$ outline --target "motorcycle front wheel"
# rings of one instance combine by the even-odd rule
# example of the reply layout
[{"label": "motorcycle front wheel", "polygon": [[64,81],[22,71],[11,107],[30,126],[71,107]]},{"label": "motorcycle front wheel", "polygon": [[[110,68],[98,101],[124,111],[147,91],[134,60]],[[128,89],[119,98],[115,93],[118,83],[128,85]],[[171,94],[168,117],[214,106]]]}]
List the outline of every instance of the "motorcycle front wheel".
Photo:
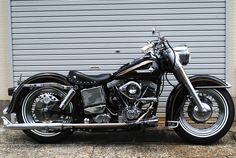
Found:
[{"label": "motorcycle front wheel", "polygon": [[[72,121],[72,117],[61,114],[51,112],[53,109],[54,111],[59,109],[58,107],[66,95],[66,93],[56,88],[38,88],[40,89],[35,89],[29,92],[29,94],[25,97],[20,110],[17,113],[17,119],[19,123],[54,123],[67,123]],[[35,140],[41,143],[52,143],[63,140],[73,133],[70,129],[61,130],[57,129],[33,129],[31,130],[23,130],[24,133]],[[73,104],[71,103],[70,102],[64,111],[66,113],[71,113],[73,109]]]},{"label": "motorcycle front wheel", "polygon": [[212,143],[218,140],[226,134],[230,128],[233,122],[234,118],[234,105],[231,97],[227,90],[223,89],[199,89],[195,92],[197,92],[200,99],[202,103],[208,109],[204,112],[200,112],[197,107],[193,100],[189,94],[185,94],[180,98],[183,98],[180,104],[179,110],[177,110],[176,117],[179,121],[179,126],[175,129],[176,133],[184,139],[192,143],[197,144],[207,144]]}]

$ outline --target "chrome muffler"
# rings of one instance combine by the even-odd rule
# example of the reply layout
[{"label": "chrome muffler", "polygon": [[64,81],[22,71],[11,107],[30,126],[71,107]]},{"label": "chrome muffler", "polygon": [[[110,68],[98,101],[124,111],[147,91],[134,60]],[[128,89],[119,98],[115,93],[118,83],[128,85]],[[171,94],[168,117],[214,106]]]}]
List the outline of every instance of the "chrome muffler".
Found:
[{"label": "chrome muffler", "polygon": [[145,121],[141,121],[137,123],[86,123],[88,124],[84,123],[62,123],[14,123],[14,124],[10,122],[5,116],[1,117],[3,121],[3,128],[8,129],[18,130],[37,129],[60,129],[77,128],[81,129],[90,128],[126,128],[137,125],[146,124],[154,124],[154,122],[157,126],[158,119],[149,120]]}]

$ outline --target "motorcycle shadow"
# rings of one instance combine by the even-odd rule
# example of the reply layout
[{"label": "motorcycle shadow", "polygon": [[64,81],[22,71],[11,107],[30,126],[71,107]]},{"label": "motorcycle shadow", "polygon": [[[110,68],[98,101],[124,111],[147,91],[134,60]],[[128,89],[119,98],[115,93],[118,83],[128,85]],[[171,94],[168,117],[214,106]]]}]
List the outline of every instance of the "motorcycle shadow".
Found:
[{"label": "motorcycle shadow", "polygon": [[142,142],[149,143],[172,144],[186,144],[173,130],[163,129],[144,129],[146,130],[121,131],[103,132],[105,131],[98,132],[100,131],[92,132],[79,132],[81,131],[76,132],[66,140],[62,143],[68,144],[66,143],[85,143],[108,144],[124,144],[144,143]]}]

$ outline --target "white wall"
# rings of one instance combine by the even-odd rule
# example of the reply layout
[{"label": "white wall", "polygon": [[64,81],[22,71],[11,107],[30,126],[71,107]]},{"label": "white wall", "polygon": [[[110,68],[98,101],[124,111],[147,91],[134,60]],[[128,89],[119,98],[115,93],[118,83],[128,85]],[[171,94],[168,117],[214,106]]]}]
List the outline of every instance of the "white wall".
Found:
[{"label": "white wall", "polygon": [[9,66],[9,50],[8,46],[9,42],[8,37],[9,36],[8,31],[9,28],[8,23],[8,0],[0,0],[0,100],[5,100],[9,99],[8,95],[7,94],[7,89],[10,85],[9,77],[10,79],[9,71],[10,73]]},{"label": "white wall", "polygon": [[232,96],[233,94],[233,97],[236,97],[236,1],[234,0],[229,0],[229,16],[228,23],[229,29],[228,33],[229,39],[228,44],[229,48],[228,55],[228,61],[229,69],[228,67],[229,77],[228,75],[229,80],[228,81],[232,84],[232,88],[230,90]]}]

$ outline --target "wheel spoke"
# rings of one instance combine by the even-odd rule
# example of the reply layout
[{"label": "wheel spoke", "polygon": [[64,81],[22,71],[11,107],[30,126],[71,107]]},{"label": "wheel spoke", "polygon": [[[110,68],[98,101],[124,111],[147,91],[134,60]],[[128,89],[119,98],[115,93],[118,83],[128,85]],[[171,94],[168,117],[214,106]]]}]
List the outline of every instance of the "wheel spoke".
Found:
[{"label": "wheel spoke", "polygon": [[[23,119],[25,123],[33,123],[54,122],[66,122],[71,121],[72,117],[68,117],[60,114],[54,114],[48,110],[60,105],[60,101],[61,99],[62,101],[66,94],[62,91],[58,89],[54,88],[42,88],[34,91],[29,94],[29,96],[25,102],[25,104],[23,104],[22,109],[24,115]],[[47,129],[35,130],[31,130],[31,131],[38,135],[46,137],[49,137],[57,135],[61,133],[61,132],[57,130]],[[73,108],[73,107],[72,103],[69,103],[67,108],[65,109],[67,113],[71,113]]]},{"label": "wheel spoke", "polygon": [[[194,102],[190,102],[189,95],[183,100],[181,113],[180,114],[180,123],[183,128],[189,133],[192,135],[195,135],[201,137],[207,137],[214,134],[215,133],[219,132],[219,131],[224,124],[226,119],[223,119],[226,117],[225,110],[227,105],[222,96],[217,90],[213,89],[199,89],[198,92],[199,97],[202,103],[203,103],[211,108],[211,113],[209,113],[211,115],[206,115],[207,113],[197,112],[199,111],[194,111],[196,106]],[[204,121],[198,121],[202,119],[200,118],[205,118]]]}]

